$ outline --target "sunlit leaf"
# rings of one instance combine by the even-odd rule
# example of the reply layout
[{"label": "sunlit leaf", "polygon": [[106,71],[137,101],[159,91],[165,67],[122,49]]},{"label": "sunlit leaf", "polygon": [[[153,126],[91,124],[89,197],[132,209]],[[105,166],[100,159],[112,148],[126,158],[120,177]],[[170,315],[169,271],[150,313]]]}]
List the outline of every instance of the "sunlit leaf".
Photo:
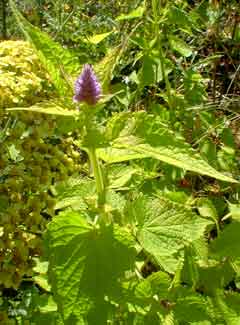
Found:
[{"label": "sunlit leaf", "polygon": [[103,41],[106,38],[114,32],[112,31],[104,33],[94,35],[88,38],[87,40],[88,42],[96,45]]},{"label": "sunlit leaf", "polygon": [[133,269],[135,255],[134,242],[131,237],[125,230],[118,227],[104,227],[99,229],[89,225],[79,213],[69,212],[58,216],[53,220],[49,226],[47,236],[47,244],[50,263],[49,267],[51,284],[55,295],[54,296],[64,320],[64,324],[75,324],[83,318],[90,324],[106,324],[111,308],[111,300],[118,301],[122,293],[120,282],[126,271]]},{"label": "sunlit leaf", "polygon": [[111,163],[116,163],[130,160],[134,159],[138,159],[145,158],[149,156],[148,154],[137,153],[131,150],[126,149],[108,148],[107,149],[103,148],[104,149],[98,149],[97,152],[99,157],[106,162],[110,164]]},{"label": "sunlit leaf", "polygon": [[[151,157],[183,169],[212,177],[223,181],[232,182],[238,182],[232,178],[221,173],[208,164],[196,151],[192,149],[190,145],[184,141],[184,139],[173,133],[167,126],[163,125],[161,119],[153,115],[140,112],[135,114],[126,121],[127,117],[126,114],[123,114],[124,123],[125,127],[122,125],[117,132],[118,136],[112,143],[114,148],[119,149],[111,152],[111,155],[104,156],[104,151],[100,153],[101,157],[107,162],[116,162],[125,161],[142,157]],[[110,120],[110,128],[115,127],[115,123],[113,127]],[[118,120],[120,124],[120,115]]]},{"label": "sunlit leaf", "polygon": [[176,316],[176,320],[177,319],[181,321],[186,322],[189,324],[198,324],[211,325],[211,319],[208,310],[208,302],[205,298],[205,297],[199,294],[197,294],[186,292],[186,297],[181,297],[183,298],[178,299],[176,306],[174,306],[174,312]]},{"label": "sunlit leaf", "polygon": [[139,241],[143,248],[153,256],[160,265],[170,272],[177,266],[176,260],[174,265],[171,260],[176,259],[176,254],[188,244],[199,238],[203,235],[206,228],[210,223],[208,220],[201,218],[190,210],[186,209],[182,206],[169,201],[164,198],[148,198],[140,197],[131,205],[131,215],[135,218],[138,223],[138,232],[137,236]]},{"label": "sunlit leaf", "polygon": [[229,257],[234,259],[239,258],[240,254],[239,236],[240,228],[240,223],[236,221],[235,221],[230,224],[231,225],[226,225],[221,234],[218,238],[211,243],[211,249],[212,247],[214,253],[223,258],[224,257]]},{"label": "sunlit leaf", "polygon": [[46,114],[54,115],[69,116],[76,116],[76,118],[79,114],[80,113],[76,110],[72,110],[66,109],[58,104],[58,103],[47,101],[46,102],[42,102],[29,107],[13,107],[6,110],[11,111],[26,111],[39,113]]},{"label": "sunlit leaf", "polygon": [[191,47],[186,44],[183,40],[175,36],[171,36],[169,42],[170,40],[170,45],[172,48],[172,49],[176,51],[183,56],[188,57],[192,55],[192,51]]},{"label": "sunlit leaf", "polygon": [[69,94],[69,91],[71,96],[72,86],[71,74],[76,73],[80,70],[80,66],[78,58],[72,54],[69,50],[65,49],[59,44],[54,41],[44,32],[43,32],[38,28],[30,24],[22,15],[18,10],[13,0],[10,0],[10,5],[18,24],[28,41],[30,42],[37,52],[38,55],[41,62],[48,72],[50,76],[51,80],[58,92],[61,97],[65,96]]},{"label": "sunlit leaf", "polygon": [[171,6],[168,13],[168,17],[170,24],[175,24],[180,27],[184,29],[190,33],[193,27],[194,26],[190,17],[187,13],[186,11],[175,6]]},{"label": "sunlit leaf", "polygon": [[129,20],[137,18],[141,18],[143,15],[145,11],[145,6],[143,5],[144,6],[139,6],[139,7],[132,11],[128,14],[122,14],[116,18],[117,21],[128,20]]}]

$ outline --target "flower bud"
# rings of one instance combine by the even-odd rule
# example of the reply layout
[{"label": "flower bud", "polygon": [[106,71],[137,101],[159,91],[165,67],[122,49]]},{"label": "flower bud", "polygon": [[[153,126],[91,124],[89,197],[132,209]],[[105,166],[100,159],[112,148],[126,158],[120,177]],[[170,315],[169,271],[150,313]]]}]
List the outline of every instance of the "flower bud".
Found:
[{"label": "flower bud", "polygon": [[77,79],[75,83],[75,94],[73,98],[74,102],[85,102],[90,105],[95,105],[98,101],[100,97],[101,93],[101,86],[97,79],[97,78],[90,64],[85,64],[84,66],[81,74]]}]

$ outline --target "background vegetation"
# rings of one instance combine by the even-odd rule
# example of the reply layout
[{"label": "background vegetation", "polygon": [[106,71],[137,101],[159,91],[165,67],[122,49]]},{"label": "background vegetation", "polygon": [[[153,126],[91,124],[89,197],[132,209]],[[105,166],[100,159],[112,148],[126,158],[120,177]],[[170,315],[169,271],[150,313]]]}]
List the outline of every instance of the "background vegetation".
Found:
[{"label": "background vegetation", "polygon": [[[0,197],[0,323],[9,324],[123,324],[238,324],[240,320],[239,306],[240,274],[239,233],[240,229],[239,180],[239,156],[240,28],[240,10],[238,1],[95,1],[27,1],[2,1],[2,41],[0,45],[0,112],[1,116]],[[62,289],[63,274],[73,267],[69,260],[60,260],[73,249],[72,241],[61,243],[58,235],[71,221],[73,229],[79,221],[86,234],[93,236],[92,224],[99,212],[96,206],[96,191],[85,148],[91,144],[96,148],[103,165],[107,192],[107,206],[116,226],[112,232],[105,228],[96,236],[98,245],[91,246],[92,236],[85,244],[83,234],[78,230],[74,230],[85,248],[79,247],[78,256],[85,256],[85,265],[78,264],[71,278],[79,292],[73,291],[71,297]],[[72,105],[73,83],[84,63],[92,63],[101,82],[106,100],[104,109],[97,109],[94,121],[96,127],[91,138],[81,132],[85,117],[76,118],[77,109]],[[86,286],[80,281],[84,267]],[[103,291],[108,293],[102,311]]]}]

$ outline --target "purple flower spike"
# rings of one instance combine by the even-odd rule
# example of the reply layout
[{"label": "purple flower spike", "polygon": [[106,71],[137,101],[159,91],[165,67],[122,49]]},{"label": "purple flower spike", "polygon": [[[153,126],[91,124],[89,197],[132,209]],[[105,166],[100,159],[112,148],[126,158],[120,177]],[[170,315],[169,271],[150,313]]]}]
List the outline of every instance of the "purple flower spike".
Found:
[{"label": "purple flower spike", "polygon": [[85,64],[84,66],[81,74],[77,79],[75,83],[75,94],[73,98],[74,102],[85,102],[90,105],[95,105],[98,101],[100,97],[101,93],[101,86],[97,79],[97,78],[90,64]]}]

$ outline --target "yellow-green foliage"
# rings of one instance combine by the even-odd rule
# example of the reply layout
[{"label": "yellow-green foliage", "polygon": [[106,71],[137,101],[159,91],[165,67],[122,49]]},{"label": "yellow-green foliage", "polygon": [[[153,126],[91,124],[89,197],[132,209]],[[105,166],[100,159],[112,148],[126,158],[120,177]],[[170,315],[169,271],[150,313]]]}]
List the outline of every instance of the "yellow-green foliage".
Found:
[{"label": "yellow-green foliage", "polygon": [[38,58],[29,44],[24,41],[4,41],[0,43],[0,107],[26,106],[35,102],[38,102],[40,98],[46,97],[48,93],[51,89],[51,85],[49,81],[46,73],[39,64]]},{"label": "yellow-green foliage", "polygon": [[[79,153],[75,151],[72,139],[67,137],[59,138],[54,134],[56,123],[56,118],[30,112],[8,113],[3,108],[0,112],[0,204],[0,287],[12,287],[17,289],[24,277],[31,277],[33,273],[34,258],[42,254],[42,233],[48,220],[54,213],[54,199],[49,190],[52,185],[58,181],[64,179],[76,171],[79,165]],[[0,54],[0,96],[2,108],[20,105],[28,105],[44,97],[53,95],[52,87],[45,72],[41,67],[36,55],[26,42],[18,41],[7,41],[1,43]]]}]

